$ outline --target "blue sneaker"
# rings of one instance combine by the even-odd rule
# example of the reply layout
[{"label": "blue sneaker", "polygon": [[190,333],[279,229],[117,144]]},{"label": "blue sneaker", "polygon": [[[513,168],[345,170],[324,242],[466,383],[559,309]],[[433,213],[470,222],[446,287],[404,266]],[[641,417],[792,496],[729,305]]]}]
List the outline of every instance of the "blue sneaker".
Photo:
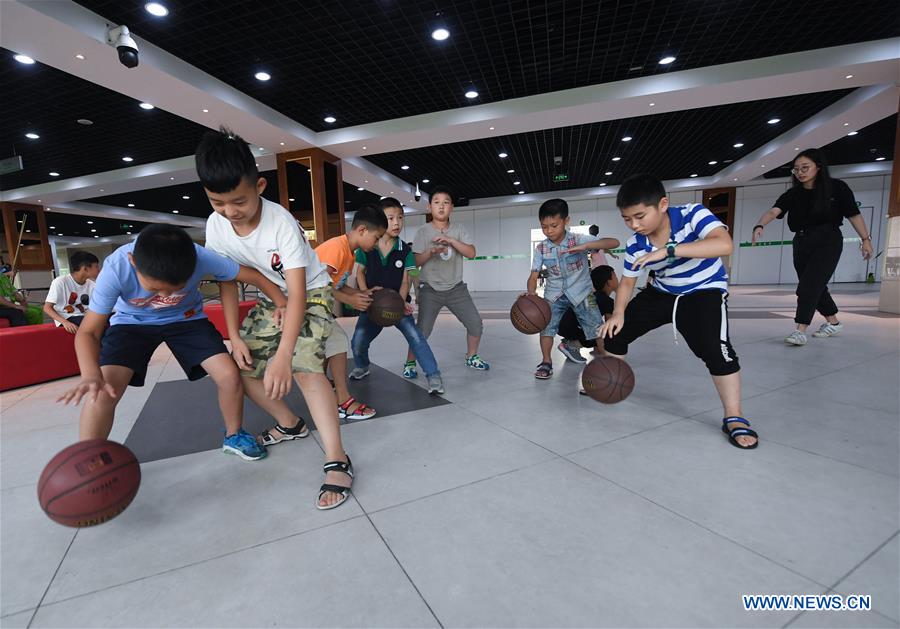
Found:
[{"label": "blue sneaker", "polygon": [[407,379],[415,379],[419,376],[416,367],[416,361],[414,360],[412,361],[407,361],[404,366],[403,377]]},{"label": "blue sneaker", "polygon": [[478,370],[484,371],[490,369],[490,365],[481,359],[481,358],[478,354],[474,354],[467,357],[466,360],[466,366]]},{"label": "blue sneaker", "polygon": [[236,433],[225,438],[223,444],[223,452],[228,453],[235,454],[245,460],[257,460],[267,457],[267,452],[265,446],[260,445],[252,435],[242,429]]}]

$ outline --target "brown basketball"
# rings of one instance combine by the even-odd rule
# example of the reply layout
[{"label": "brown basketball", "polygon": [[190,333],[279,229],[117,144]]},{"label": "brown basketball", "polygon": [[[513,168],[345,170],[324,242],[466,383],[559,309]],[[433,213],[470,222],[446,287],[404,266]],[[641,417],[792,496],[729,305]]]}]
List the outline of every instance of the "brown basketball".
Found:
[{"label": "brown basketball", "polygon": [[77,443],[67,447],[54,456],[43,470],[38,485],[38,496],[41,507],[50,518],[56,522],[70,527],[86,527],[102,523],[115,517],[131,503],[139,488],[141,476],[139,464],[134,454],[125,446],[115,442],[102,439],[95,439]]},{"label": "brown basketball", "polygon": [[510,311],[510,319],[514,327],[519,331],[525,334],[538,334],[550,323],[551,315],[550,304],[544,299],[536,295],[525,294],[519,297],[515,302]]},{"label": "brown basketball", "polygon": [[366,311],[369,318],[378,325],[383,327],[387,327],[395,325],[401,321],[405,315],[405,302],[398,292],[390,289],[380,289],[372,293],[372,302]]},{"label": "brown basketball", "polygon": [[595,359],[586,365],[582,373],[582,385],[586,393],[595,400],[602,403],[611,404],[618,403],[629,396],[635,386],[635,376],[629,365],[623,360],[609,356],[602,356]]}]

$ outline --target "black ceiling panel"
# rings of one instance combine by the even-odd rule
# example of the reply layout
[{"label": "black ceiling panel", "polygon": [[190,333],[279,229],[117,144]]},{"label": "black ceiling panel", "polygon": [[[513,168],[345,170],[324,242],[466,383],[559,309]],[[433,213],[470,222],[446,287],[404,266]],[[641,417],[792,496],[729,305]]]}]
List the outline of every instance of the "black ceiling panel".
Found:
[{"label": "black ceiling panel", "polygon": [[[56,180],[48,172],[59,172],[59,179],[64,179],[123,168],[192,154],[206,128],[159,109],[143,110],[136,100],[43,64],[24,65],[14,61],[12,52],[0,47],[0,91],[3,112],[0,124],[0,159],[16,154],[23,156],[25,169],[19,172],[0,176],[0,189],[7,190]],[[41,137],[32,141],[24,136],[31,131]],[[90,120],[94,123],[87,126],[77,123],[78,118]],[[134,158],[129,164],[122,160],[125,156]]]},{"label": "black ceiling panel", "polygon": [[[314,130],[330,128],[322,119],[330,114],[338,118],[334,126],[347,126],[655,74],[895,36],[899,33],[897,3],[890,0],[683,0],[583,1],[569,0],[268,0],[259,4],[242,0],[163,0],[172,13],[159,19],[144,11],[144,0],[78,0],[80,4],[113,22],[126,24],[136,34]],[[440,25],[451,31],[449,40],[435,42],[429,34]],[[258,70],[266,70],[273,78],[263,83],[253,77]],[[675,55],[676,62],[664,66],[657,63],[664,55]],[[479,97],[469,101],[463,93],[473,86]]]},{"label": "black ceiling panel", "polygon": [[[604,182],[613,186],[636,172],[650,172],[665,180],[689,177],[693,172],[702,177],[713,174],[847,95],[851,89],[773,99],[567,127],[376,155],[367,158],[378,166],[414,185],[416,181],[431,180],[419,185],[426,191],[436,184],[450,185],[463,199],[511,195],[521,190],[532,192],[596,187]],[[554,174],[568,174],[568,181],[554,182]],[[767,124],[771,118],[780,118],[779,124]],[[553,160],[562,157],[562,166],[556,167]],[[502,151],[509,157],[498,158]],[[734,143],[744,143],[736,149]]]},{"label": "black ceiling panel", "polygon": [[46,215],[46,221],[50,235],[55,235],[69,237],[79,237],[87,239],[121,235],[136,234],[149,223],[127,219],[86,216],[81,216],[49,210]]},{"label": "black ceiling panel", "polygon": [[[852,131],[858,131],[854,136],[847,135],[823,147],[827,161],[830,166],[874,162],[880,157],[885,159],[877,161],[890,161],[893,157],[897,125],[897,113],[861,129],[847,128],[848,133]],[[765,173],[765,178],[789,177],[793,162],[782,164],[779,168]]]}]

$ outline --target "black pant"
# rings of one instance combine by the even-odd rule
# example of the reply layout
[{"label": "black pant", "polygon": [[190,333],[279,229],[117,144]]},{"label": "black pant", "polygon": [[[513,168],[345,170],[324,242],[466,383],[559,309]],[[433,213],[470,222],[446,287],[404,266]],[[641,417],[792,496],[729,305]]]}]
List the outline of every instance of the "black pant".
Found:
[{"label": "black pant", "polygon": [[9,320],[11,327],[23,326],[27,325],[27,320],[24,312],[18,309],[14,308],[0,306],[0,317]]},{"label": "black pant", "polygon": [[[727,294],[717,290],[701,290],[683,296],[678,300],[675,318],[676,326],[695,355],[703,360],[712,376],[732,375],[740,370],[738,358],[730,342],[728,331],[727,306]],[[625,355],[630,343],[652,330],[672,322],[677,296],[649,287],[633,298],[625,309],[623,329],[612,338],[603,339],[606,352],[620,356]]]},{"label": "black pant", "polygon": [[843,245],[843,236],[839,228],[831,225],[824,225],[797,232],[793,240],[793,264],[798,276],[798,285],[796,290],[797,302],[795,323],[809,325],[816,310],[826,317],[837,314],[838,308],[828,290],[827,285],[836,268],[841,256]]},{"label": "black pant", "polygon": [[573,309],[569,308],[564,314],[560,321],[558,329],[558,334],[566,341],[573,340],[577,341],[584,347],[595,347],[598,339],[587,340],[584,331],[578,321]]}]

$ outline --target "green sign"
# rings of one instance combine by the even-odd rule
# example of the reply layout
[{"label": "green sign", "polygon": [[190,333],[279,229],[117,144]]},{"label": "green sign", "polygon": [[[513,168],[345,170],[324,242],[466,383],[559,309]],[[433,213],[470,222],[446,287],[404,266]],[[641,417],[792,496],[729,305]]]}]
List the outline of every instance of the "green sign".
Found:
[{"label": "green sign", "polygon": [[562,173],[553,176],[553,181],[556,182],[565,182],[569,180],[569,178],[568,174]]}]

